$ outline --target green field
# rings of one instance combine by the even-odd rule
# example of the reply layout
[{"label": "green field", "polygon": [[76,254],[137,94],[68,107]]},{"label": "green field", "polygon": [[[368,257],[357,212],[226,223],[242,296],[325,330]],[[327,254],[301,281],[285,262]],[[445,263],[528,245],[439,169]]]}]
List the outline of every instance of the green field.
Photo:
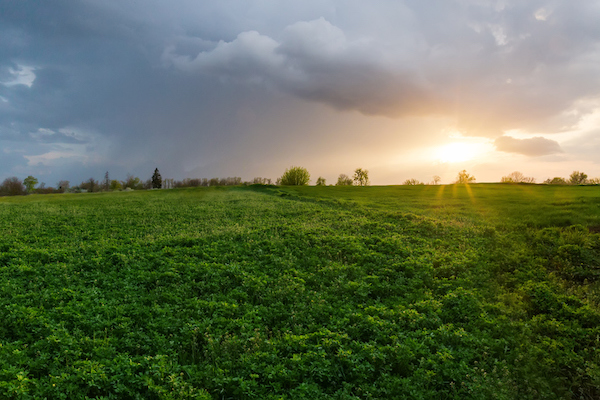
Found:
[{"label": "green field", "polygon": [[391,399],[597,399],[600,392],[600,186],[478,185],[362,187],[235,187],[85,194],[39,195],[0,198],[0,398],[37,399]]}]

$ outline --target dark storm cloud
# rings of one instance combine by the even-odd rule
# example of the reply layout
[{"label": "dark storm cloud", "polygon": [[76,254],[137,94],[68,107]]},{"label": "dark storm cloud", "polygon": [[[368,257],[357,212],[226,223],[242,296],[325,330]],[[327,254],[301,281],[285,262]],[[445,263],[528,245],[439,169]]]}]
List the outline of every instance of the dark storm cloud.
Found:
[{"label": "dark storm cloud", "polygon": [[559,153],[563,152],[558,142],[541,137],[536,137],[528,139],[518,139],[508,136],[501,136],[495,140],[494,144],[495,144],[497,150],[510,153],[515,153],[535,157]]}]

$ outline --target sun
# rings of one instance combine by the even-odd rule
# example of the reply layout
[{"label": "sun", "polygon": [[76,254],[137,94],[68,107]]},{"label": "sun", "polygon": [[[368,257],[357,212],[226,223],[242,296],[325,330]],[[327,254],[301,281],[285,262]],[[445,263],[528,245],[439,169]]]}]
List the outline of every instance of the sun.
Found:
[{"label": "sun", "polygon": [[445,163],[455,163],[467,161],[471,160],[478,156],[480,149],[478,144],[472,143],[454,142],[442,146],[438,148],[437,152],[436,157],[440,162]]}]

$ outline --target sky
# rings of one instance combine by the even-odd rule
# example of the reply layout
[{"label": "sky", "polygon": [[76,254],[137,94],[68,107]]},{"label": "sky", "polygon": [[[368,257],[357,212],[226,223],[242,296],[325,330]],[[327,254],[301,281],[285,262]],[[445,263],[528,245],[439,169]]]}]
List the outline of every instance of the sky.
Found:
[{"label": "sky", "polygon": [[430,183],[435,175],[450,184],[464,168],[480,182],[496,182],[515,170],[541,181],[557,176],[568,177],[575,169],[596,178],[600,172],[600,0],[573,1],[509,0],[307,0],[303,1],[245,0],[65,0],[27,1],[0,0],[0,178],[33,176],[50,187],[63,179],[74,185],[91,177],[100,180],[108,170],[111,179],[124,180],[129,173],[148,180],[157,167],[164,178],[261,177],[275,179],[291,166],[307,167],[313,184],[319,176],[334,184],[339,174],[351,175],[356,168],[368,169],[372,185],[400,184],[408,178]]}]

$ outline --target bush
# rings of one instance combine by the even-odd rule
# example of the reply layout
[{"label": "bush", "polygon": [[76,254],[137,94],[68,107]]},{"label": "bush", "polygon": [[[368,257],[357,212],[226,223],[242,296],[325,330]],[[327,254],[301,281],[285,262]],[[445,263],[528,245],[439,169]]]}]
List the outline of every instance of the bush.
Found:
[{"label": "bush", "polygon": [[319,177],[316,182],[316,186],[326,186],[326,182],[325,178],[321,177]]},{"label": "bush", "polygon": [[283,185],[297,186],[302,185],[307,185],[310,180],[310,174],[305,168],[301,167],[292,167],[286,170],[280,179],[280,184]]}]

